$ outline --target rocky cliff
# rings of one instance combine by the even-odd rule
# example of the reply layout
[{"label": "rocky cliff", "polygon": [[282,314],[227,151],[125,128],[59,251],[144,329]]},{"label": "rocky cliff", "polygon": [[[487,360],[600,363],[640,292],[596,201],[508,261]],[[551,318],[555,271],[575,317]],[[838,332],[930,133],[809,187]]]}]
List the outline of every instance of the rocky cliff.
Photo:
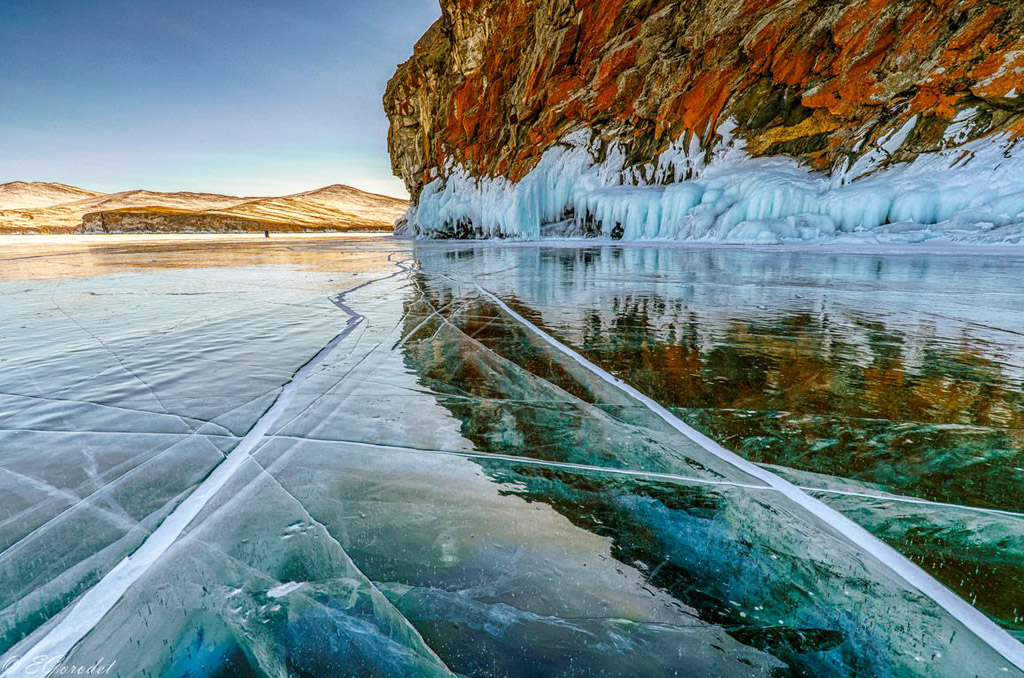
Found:
[{"label": "rocky cliff", "polygon": [[[694,168],[711,163],[715,147],[739,145],[747,158],[787,156],[804,168],[835,176],[861,163],[859,177],[926,154],[959,152],[960,163],[976,154],[975,140],[998,137],[1006,154],[1024,131],[1024,4],[1012,0],[557,0],[442,0],[442,17],[420,40],[411,59],[400,66],[387,88],[384,103],[391,122],[389,139],[393,168],[417,200],[426,184],[458,174],[474,178],[504,178],[514,185],[535,170],[545,153],[584,129],[594,163],[603,163],[609,153],[621,153],[619,183],[660,183],[693,178]],[[687,167],[664,171],[667,152]]]}]

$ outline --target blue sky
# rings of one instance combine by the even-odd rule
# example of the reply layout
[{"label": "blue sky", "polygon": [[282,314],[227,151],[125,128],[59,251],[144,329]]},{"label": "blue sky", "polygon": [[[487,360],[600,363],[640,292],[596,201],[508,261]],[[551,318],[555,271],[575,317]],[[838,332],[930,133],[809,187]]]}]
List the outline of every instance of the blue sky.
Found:
[{"label": "blue sky", "polygon": [[339,182],[390,195],[406,196],[402,183],[391,175],[386,146],[387,121],[380,103],[384,87],[397,65],[411,55],[413,44],[441,13],[436,0],[0,0],[0,183],[16,180],[57,181],[104,192],[141,188],[156,190],[198,190],[248,195],[286,194]]}]

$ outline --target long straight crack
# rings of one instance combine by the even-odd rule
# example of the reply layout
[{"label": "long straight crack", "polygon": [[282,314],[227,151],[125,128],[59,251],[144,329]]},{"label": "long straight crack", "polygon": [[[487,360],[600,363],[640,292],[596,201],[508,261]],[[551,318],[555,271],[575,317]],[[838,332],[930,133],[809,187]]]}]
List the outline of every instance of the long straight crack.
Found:
[{"label": "long straight crack", "polygon": [[[637,478],[689,484],[729,487],[777,493],[778,489],[770,486],[638,469],[604,466],[487,452],[469,452],[457,450],[445,450],[343,439],[321,438],[306,436],[275,434],[274,438],[314,444],[336,444],[398,452],[432,454],[471,459],[505,461],[518,464],[539,466],[591,473],[628,476]],[[1024,514],[1015,512],[942,502],[937,502],[903,495],[863,492],[798,485],[799,489],[805,492],[846,496],[924,506],[933,508],[965,511],[1019,520],[1024,520]]]}]

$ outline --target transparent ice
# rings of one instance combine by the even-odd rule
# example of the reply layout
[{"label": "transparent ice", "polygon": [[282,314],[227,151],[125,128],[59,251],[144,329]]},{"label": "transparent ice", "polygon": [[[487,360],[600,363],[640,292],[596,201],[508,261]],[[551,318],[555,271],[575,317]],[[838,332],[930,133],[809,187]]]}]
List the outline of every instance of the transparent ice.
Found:
[{"label": "transparent ice", "polygon": [[680,433],[637,400],[550,346],[481,291],[491,293],[531,323],[661,403],[696,428],[837,509],[926,568],[939,581],[1019,639],[1024,543],[1020,486],[1023,295],[1015,290],[1019,258],[682,248],[405,244],[389,241],[372,266],[346,271],[336,246],[312,247],[326,264],[309,268],[282,258],[245,267],[163,269],[51,281],[6,281],[0,420],[3,660],[26,654],[68,626],[88,591],[112,590],[111,573],[212,480],[255,425],[268,427],[234,471],[158,556],[74,642],[67,664],[117,659],[111,676],[444,675],[1011,676],[1023,673],[993,646],[822,519]]}]

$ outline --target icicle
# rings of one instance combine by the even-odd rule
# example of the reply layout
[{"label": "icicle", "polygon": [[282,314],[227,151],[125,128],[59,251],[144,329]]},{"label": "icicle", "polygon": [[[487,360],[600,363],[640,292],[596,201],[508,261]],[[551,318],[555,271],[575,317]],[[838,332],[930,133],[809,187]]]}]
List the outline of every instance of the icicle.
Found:
[{"label": "icicle", "polygon": [[989,138],[919,157],[913,162],[862,176],[901,147],[917,122],[915,118],[884,135],[853,164],[843,163],[831,179],[800,166],[789,158],[753,158],[745,153],[742,140],[733,137],[734,123],[726,120],[718,129],[708,165],[696,134],[676,140],[649,170],[655,184],[640,184],[640,174],[624,167],[625,154],[621,146],[610,146],[602,163],[595,162],[594,137],[588,130],[577,131],[549,150],[533,170],[516,185],[503,178],[475,178],[459,167],[449,168],[447,179],[437,178],[424,188],[418,206],[409,212],[417,234],[429,237],[508,237],[534,239],[549,236],[594,236],[632,240],[695,240],[767,243],[841,240],[899,242],[916,242],[936,238],[969,242],[1024,242],[1024,152],[1017,152],[1005,137]]}]

